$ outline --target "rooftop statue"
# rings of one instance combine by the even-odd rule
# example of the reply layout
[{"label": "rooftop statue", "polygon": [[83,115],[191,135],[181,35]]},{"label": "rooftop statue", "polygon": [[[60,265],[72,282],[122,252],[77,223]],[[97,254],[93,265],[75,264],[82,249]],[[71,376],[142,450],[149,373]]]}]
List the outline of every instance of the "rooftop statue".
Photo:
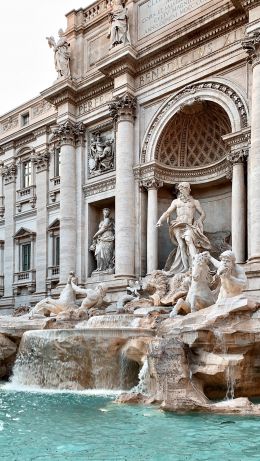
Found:
[{"label": "rooftop statue", "polygon": [[110,26],[108,37],[111,41],[110,49],[120,44],[126,45],[131,43],[129,31],[129,25],[127,8],[125,8],[125,2],[118,0],[113,0],[111,10],[109,14]]},{"label": "rooftop statue", "polygon": [[70,53],[69,49],[70,45],[67,40],[64,36],[64,32],[61,28],[58,33],[59,37],[57,44],[53,36],[46,38],[50,47],[54,49],[54,58],[55,68],[58,74],[58,78],[71,78],[70,65]]},{"label": "rooftop statue", "polygon": [[[182,272],[186,272],[192,267],[192,258],[202,250],[209,250],[211,247],[210,242],[203,232],[203,223],[206,216],[201,206],[199,201],[194,199],[190,193],[190,184],[187,182],[182,182],[177,186],[179,193],[178,198],[173,200],[169,208],[158,220],[157,227],[161,226],[163,222],[167,220],[169,227],[170,238],[174,245],[177,245],[177,250],[173,250],[169,256],[166,265],[166,269],[168,272],[168,276]],[[174,213],[176,213],[176,218],[174,219],[170,216]],[[196,219],[196,213],[200,216]]]}]

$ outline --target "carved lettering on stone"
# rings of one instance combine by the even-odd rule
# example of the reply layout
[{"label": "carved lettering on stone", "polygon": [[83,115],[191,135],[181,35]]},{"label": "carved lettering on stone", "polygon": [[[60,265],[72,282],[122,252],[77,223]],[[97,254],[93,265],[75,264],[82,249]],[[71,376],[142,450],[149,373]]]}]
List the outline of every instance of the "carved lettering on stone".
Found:
[{"label": "carved lettering on stone", "polygon": [[139,39],[143,38],[148,35],[154,32],[176,20],[188,13],[206,4],[210,0],[148,0],[140,4],[138,12],[138,35]]},{"label": "carved lettering on stone", "polygon": [[89,164],[89,174],[91,177],[100,175],[109,171],[114,170],[115,166],[115,150],[113,134],[110,132],[105,132],[101,133],[97,132],[91,134],[89,149],[88,166]]}]

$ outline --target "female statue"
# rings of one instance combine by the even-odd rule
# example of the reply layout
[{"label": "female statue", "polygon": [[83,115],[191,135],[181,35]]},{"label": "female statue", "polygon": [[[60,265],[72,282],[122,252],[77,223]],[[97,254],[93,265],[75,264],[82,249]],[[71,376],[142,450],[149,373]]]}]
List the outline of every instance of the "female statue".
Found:
[{"label": "female statue", "polygon": [[130,44],[130,39],[128,19],[128,15],[127,10],[125,7],[125,2],[118,0],[113,0],[110,15],[110,22],[111,24],[108,36],[111,40],[111,48],[117,45],[122,44]]},{"label": "female statue", "polygon": [[55,68],[58,73],[58,78],[64,77],[69,78],[71,77],[70,68],[70,53],[69,49],[70,45],[67,40],[64,36],[64,32],[61,28],[58,33],[59,37],[57,44],[56,43],[54,37],[47,37],[48,43],[51,48],[54,48],[54,56]]},{"label": "female statue", "polygon": [[111,210],[108,208],[103,208],[103,219],[99,225],[99,229],[93,237],[93,242],[90,248],[91,251],[93,251],[97,262],[97,267],[96,271],[101,272],[114,273],[114,245],[115,237],[114,220],[110,216]]}]

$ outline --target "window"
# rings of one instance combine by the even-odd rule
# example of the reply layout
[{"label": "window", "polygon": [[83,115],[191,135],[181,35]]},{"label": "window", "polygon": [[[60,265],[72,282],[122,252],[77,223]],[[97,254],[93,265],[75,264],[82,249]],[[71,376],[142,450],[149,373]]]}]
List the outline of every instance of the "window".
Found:
[{"label": "window", "polygon": [[54,158],[54,175],[55,177],[60,176],[60,148],[56,148],[58,149],[55,149]]},{"label": "window", "polygon": [[22,167],[22,187],[24,188],[28,187],[32,185],[32,163],[29,159],[29,161],[23,162]]},{"label": "window", "polygon": [[24,114],[21,116],[21,122],[22,126],[25,126],[29,124],[29,112]]},{"label": "window", "polygon": [[53,266],[59,266],[60,264],[60,236],[57,235],[53,237]]},{"label": "window", "polygon": [[21,244],[21,267],[22,265],[21,269],[23,272],[28,271],[30,270],[31,266],[31,243]]}]

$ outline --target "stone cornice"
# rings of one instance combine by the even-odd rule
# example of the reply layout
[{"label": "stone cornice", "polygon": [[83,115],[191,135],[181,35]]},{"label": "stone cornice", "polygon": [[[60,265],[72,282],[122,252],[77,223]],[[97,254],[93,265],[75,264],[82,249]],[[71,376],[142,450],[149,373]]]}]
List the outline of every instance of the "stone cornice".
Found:
[{"label": "stone cornice", "polygon": [[255,8],[255,7],[260,5],[260,0],[242,0],[242,4],[245,9],[248,9]]},{"label": "stone cornice", "polygon": [[116,182],[116,181],[115,177],[112,177],[105,179],[94,182],[93,183],[84,185],[83,188],[84,193],[85,197],[88,197],[93,196],[97,194],[113,190],[115,190]]},{"label": "stone cornice", "polygon": [[182,168],[171,168],[163,165],[155,161],[148,163],[139,165],[134,168],[134,172],[135,178],[141,182],[151,180],[155,177],[157,181],[161,181],[167,184],[173,184],[178,182],[185,181],[192,183],[205,183],[225,177],[229,167],[229,163],[226,158],[221,161],[214,164],[199,168],[188,169]]}]

